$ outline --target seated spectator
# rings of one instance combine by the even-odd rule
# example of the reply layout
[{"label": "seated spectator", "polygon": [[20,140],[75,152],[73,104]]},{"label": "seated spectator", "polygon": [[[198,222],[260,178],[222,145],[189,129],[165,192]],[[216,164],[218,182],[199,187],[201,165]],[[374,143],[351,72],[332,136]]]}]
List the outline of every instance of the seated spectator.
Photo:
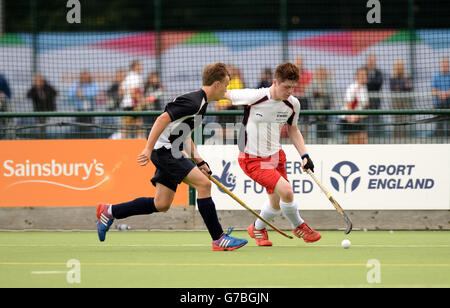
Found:
[{"label": "seated spectator", "polygon": [[[450,109],[450,79],[449,60],[446,58],[442,58],[440,64],[440,72],[433,77],[431,86],[432,88],[432,93],[434,101],[434,105],[435,109]],[[437,123],[436,127],[435,136],[450,136],[450,121],[446,120]]]},{"label": "seated spectator", "polygon": [[[232,123],[234,128],[234,124],[240,122],[240,117],[236,116],[217,116],[217,122],[221,124],[223,128],[222,136],[224,136],[224,140],[229,139],[233,139],[237,136],[236,129],[226,128],[226,123]],[[230,82],[226,90],[240,89],[244,89],[244,83],[243,78],[241,72],[237,67],[230,65],[228,69],[230,73]],[[242,106],[233,106],[230,100],[219,100],[215,105],[215,110],[233,110],[242,109]],[[217,136],[220,136],[220,133],[217,133]]]},{"label": "seated spectator", "polygon": [[150,73],[144,86],[144,90],[145,104],[144,110],[163,110],[161,98],[164,91],[164,87],[157,72]]},{"label": "seated spectator", "polygon": [[260,78],[260,80],[257,86],[257,88],[266,88],[271,86],[273,82],[273,78],[271,69],[269,68],[265,68],[262,72]]},{"label": "seated spectator", "polygon": [[[12,94],[7,80],[4,76],[0,74],[0,112],[5,112],[9,111],[9,99],[11,98]],[[0,128],[4,127],[2,126],[7,126],[8,120],[7,118],[0,118]],[[6,135],[5,131],[0,129],[0,139],[2,139]]]},{"label": "seated spectator", "polygon": [[[333,94],[332,85],[330,81],[330,74],[324,67],[320,67],[315,70],[313,80],[307,91],[307,96],[311,98],[311,102],[312,109],[321,110],[328,110],[331,108],[332,98]],[[330,134],[328,130],[328,115],[321,115],[316,117],[317,121],[320,121],[317,125],[317,138],[328,138]]]},{"label": "seated spectator", "polygon": [[121,93],[120,85],[123,81],[124,80],[126,75],[126,71],[123,69],[119,69],[116,73],[114,82],[111,85],[106,92],[108,99],[108,110],[112,111],[115,110],[119,110],[120,108],[120,103],[123,97],[123,93]]},{"label": "seated spectator", "polygon": [[[37,112],[56,111],[55,99],[57,95],[57,91],[49,84],[46,81],[40,74],[36,74],[33,79],[32,87],[28,90],[27,94],[27,98],[31,99],[33,103],[33,111]],[[44,117],[37,118],[39,124],[41,125],[40,130],[40,138],[45,140],[46,136],[46,128],[44,124],[46,123],[46,118]]]},{"label": "seated spectator", "polygon": [[4,76],[0,74],[0,112],[4,112],[8,110],[7,100],[11,98],[12,94],[10,89],[9,84],[7,80]]},{"label": "seated spectator", "polygon": [[[93,81],[91,76],[88,71],[81,72],[79,81],[74,84],[69,90],[68,94],[69,98],[74,106],[76,111],[83,112],[87,112],[96,110],[96,101],[98,93],[98,88],[97,84]],[[92,138],[93,128],[87,124],[93,124],[94,118],[92,117],[77,117],[76,121],[84,125],[78,126],[77,133],[79,133],[81,137]]]},{"label": "seated spectator", "polygon": [[[367,72],[365,68],[359,68],[356,73],[355,81],[347,88],[345,96],[345,103],[344,110],[360,110],[369,108],[369,100],[367,86]],[[343,133],[348,135],[348,144],[368,144],[368,137],[367,130],[362,122],[368,116],[352,115],[346,115],[342,125]]]},{"label": "seated spectator", "polygon": [[[301,110],[306,110],[310,109],[309,104],[309,100],[306,94],[311,83],[313,79],[313,75],[311,71],[305,69],[304,65],[304,61],[302,56],[297,56],[294,60],[294,64],[299,68],[300,76],[297,88],[294,90],[293,94],[299,101],[301,106]],[[301,131],[305,139],[308,134],[308,130],[309,126],[308,122],[309,120],[308,116],[300,116],[299,120],[302,124]]]},{"label": "seated spectator", "polygon": [[[244,87],[244,83],[239,69],[235,67],[230,65],[228,69],[230,73],[230,82],[227,88],[227,90],[238,89],[243,89]],[[216,110],[224,110],[233,109],[234,107],[229,100],[221,100],[216,103]]]},{"label": "seated spectator", "polygon": [[[403,94],[411,91],[413,87],[412,80],[406,76],[403,61],[399,60],[394,62],[393,74],[390,80],[390,89],[393,93],[392,104],[392,108],[397,110],[402,109],[412,109],[411,97],[406,97],[400,96],[396,97],[395,94]],[[405,126],[394,125],[394,137],[407,137],[407,131]],[[408,122],[409,118],[408,115],[394,115],[394,123]]]},{"label": "seated spectator", "polygon": [[[144,86],[144,101],[145,99],[143,110],[162,111],[164,108],[162,100],[162,96],[164,92],[164,87],[160,79],[158,72],[150,73]],[[149,131],[151,126],[156,120],[157,116],[144,116],[144,123],[147,127]]]}]

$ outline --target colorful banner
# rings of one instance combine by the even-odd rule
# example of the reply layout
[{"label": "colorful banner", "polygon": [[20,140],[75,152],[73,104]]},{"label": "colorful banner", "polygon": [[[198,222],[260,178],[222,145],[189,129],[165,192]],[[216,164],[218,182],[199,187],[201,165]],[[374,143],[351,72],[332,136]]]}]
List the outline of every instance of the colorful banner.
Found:
[{"label": "colorful banner", "polygon": [[[118,203],[131,200],[138,197],[155,196],[155,189],[149,180],[154,176],[155,167],[151,164],[141,168],[136,161],[137,156],[145,146],[146,140],[28,140],[26,141],[0,141],[0,207],[43,206],[96,206],[99,202],[108,203]],[[182,184],[178,188],[173,205],[188,205],[188,185]]]},{"label": "colorful banner", "polygon": [[[308,145],[308,151],[315,165],[315,172],[317,177],[344,209],[355,210],[450,210],[450,144],[424,144],[392,145]],[[235,145],[199,146],[199,153],[208,162],[215,177],[226,187],[253,209],[260,209],[268,197],[264,188],[249,178],[241,169],[237,161],[239,150]],[[310,176],[301,170],[301,160],[295,148],[291,145],[282,146],[287,156],[286,166],[288,178],[292,186],[300,210],[333,210],[334,208]],[[217,208],[221,210],[239,210],[243,208],[226,194],[220,191],[217,187],[213,187],[212,194]]]}]

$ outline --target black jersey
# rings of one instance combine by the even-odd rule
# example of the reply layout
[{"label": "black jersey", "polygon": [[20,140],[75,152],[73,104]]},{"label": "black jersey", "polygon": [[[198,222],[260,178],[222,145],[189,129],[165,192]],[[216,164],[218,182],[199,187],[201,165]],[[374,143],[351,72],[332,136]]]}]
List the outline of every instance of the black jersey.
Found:
[{"label": "black jersey", "polygon": [[172,121],[161,134],[156,143],[154,149],[158,149],[163,147],[170,149],[176,141],[176,146],[182,149],[182,145],[184,141],[189,135],[193,129],[201,124],[202,118],[206,112],[208,102],[206,94],[202,89],[196,91],[187,93],[177,97],[171,102],[167,104],[164,111],[168,113]]}]

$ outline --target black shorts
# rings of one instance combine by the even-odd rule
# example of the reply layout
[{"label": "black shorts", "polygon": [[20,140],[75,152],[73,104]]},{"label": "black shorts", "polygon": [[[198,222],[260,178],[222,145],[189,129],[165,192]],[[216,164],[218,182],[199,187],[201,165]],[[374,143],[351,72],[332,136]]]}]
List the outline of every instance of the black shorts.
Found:
[{"label": "black shorts", "polygon": [[192,169],[196,167],[195,163],[190,159],[185,157],[177,158],[173,157],[171,150],[164,147],[152,151],[151,160],[156,168],[155,174],[151,181],[154,186],[159,183],[165,186],[174,191],[176,191],[177,187],[189,173]]}]

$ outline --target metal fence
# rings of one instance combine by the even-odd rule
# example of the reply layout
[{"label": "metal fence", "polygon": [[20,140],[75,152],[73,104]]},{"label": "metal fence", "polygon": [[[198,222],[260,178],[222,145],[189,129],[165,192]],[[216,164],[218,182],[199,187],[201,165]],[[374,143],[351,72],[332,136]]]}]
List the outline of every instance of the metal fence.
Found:
[{"label": "metal fence", "polygon": [[[379,144],[402,143],[450,143],[450,110],[383,110],[339,111],[307,110],[302,113],[301,119],[298,124],[307,144],[341,144],[358,143]],[[98,138],[120,139],[133,138],[146,138],[156,118],[162,111],[154,111],[128,112],[119,111],[115,112],[81,112],[75,114],[71,112],[58,112],[0,113],[0,139],[12,140],[21,139],[65,139]],[[193,134],[193,138],[197,144],[237,144],[243,113],[241,109],[231,111],[208,111],[205,117],[200,131]],[[358,124],[358,130],[366,133],[366,137],[352,140],[351,134],[355,132],[351,124],[347,124],[342,121],[349,115],[356,115],[364,119]],[[290,143],[287,131],[282,131],[281,143]],[[138,126],[129,123],[129,118],[138,119],[142,121]]]}]

